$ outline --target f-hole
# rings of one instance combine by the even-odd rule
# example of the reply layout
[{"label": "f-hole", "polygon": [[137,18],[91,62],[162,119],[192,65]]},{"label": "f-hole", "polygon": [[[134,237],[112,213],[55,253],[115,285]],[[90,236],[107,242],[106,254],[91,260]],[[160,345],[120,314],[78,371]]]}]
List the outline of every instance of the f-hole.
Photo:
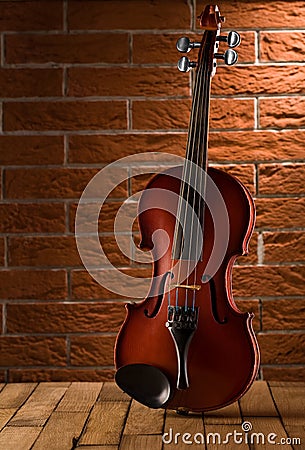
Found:
[{"label": "f-hole", "polygon": [[171,276],[172,279],[174,275],[173,276],[172,272],[166,272],[164,275],[160,284],[160,289],[161,293],[158,296],[156,304],[151,314],[146,308],[144,311],[144,315],[148,318],[154,318],[158,313],[160,309],[164,296],[164,294],[165,286],[168,275],[172,275]]},{"label": "f-hole", "polygon": [[218,313],[217,308],[216,289],[215,283],[213,279],[213,278],[208,275],[203,275],[202,277],[202,281],[204,282],[208,281],[208,286],[209,284],[211,303],[212,313],[215,321],[219,324],[223,324],[227,323],[227,318],[225,317],[221,320]]}]

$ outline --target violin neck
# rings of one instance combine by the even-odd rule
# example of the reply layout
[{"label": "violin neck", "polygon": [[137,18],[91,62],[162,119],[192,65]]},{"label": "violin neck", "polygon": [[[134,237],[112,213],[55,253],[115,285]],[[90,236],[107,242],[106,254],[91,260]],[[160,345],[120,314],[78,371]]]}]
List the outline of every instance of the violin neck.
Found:
[{"label": "violin neck", "polygon": [[[199,230],[194,227],[194,217],[187,213],[186,208],[189,203],[203,227],[204,207],[204,202],[206,187],[206,176],[208,161],[208,147],[209,113],[211,74],[209,60],[210,56],[209,45],[203,45],[199,55],[192,105],[185,161],[183,169],[180,190],[180,196],[178,205],[173,248],[172,255],[172,259],[197,260],[201,257],[202,248],[198,245],[198,238]],[[213,40],[213,32],[207,31],[205,34],[207,44]]]}]

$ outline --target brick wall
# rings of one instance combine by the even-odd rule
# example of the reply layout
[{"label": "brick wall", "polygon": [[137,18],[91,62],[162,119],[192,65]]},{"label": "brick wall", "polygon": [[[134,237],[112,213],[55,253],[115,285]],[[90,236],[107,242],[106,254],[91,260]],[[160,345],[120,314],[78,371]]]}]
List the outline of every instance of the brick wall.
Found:
[{"label": "brick wall", "polygon": [[[98,285],[83,268],[75,243],[74,221],[77,202],[85,186],[99,169],[120,157],[149,151],[154,168],[158,163],[152,152],[160,151],[184,156],[190,104],[191,74],[180,74],[174,65],[179,57],[175,48],[176,39],[186,33],[191,36],[200,34],[195,17],[204,7],[204,2],[178,0],[64,1],[0,1],[0,89],[1,101],[0,148],[1,182],[0,225],[0,320],[3,326],[0,341],[0,381],[59,380],[103,380],[113,377],[113,346],[116,333],[125,315],[124,299]],[[232,68],[219,67],[212,86],[210,149],[210,162],[240,177],[256,198],[257,220],[248,258],[241,258],[233,273],[235,298],[241,309],[255,312],[255,326],[262,355],[261,378],[303,380],[305,364],[305,303],[304,292],[305,270],[304,199],[305,151],[304,115],[305,71],[305,29],[303,1],[223,1],[217,2],[227,19],[226,26],[240,31],[242,39],[238,65]],[[111,261],[130,275],[148,276],[151,269],[129,260],[117,250],[113,235],[113,220],[121,203],[143,186],[148,176],[141,176],[124,183],[112,192],[102,212],[101,228],[103,244]],[[130,168],[132,175],[140,168],[140,164]]]}]

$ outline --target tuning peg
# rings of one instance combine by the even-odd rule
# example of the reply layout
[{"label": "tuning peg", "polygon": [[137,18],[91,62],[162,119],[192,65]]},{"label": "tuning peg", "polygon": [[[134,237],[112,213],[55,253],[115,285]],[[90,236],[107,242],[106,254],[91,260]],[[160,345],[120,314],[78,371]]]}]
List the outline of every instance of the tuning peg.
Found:
[{"label": "tuning peg", "polygon": [[217,53],[213,56],[217,59],[223,59],[225,63],[225,64],[230,66],[235,64],[236,63],[238,59],[238,55],[236,51],[231,49],[229,49],[223,54]]},{"label": "tuning peg", "polygon": [[178,51],[184,53],[188,52],[192,49],[201,47],[201,43],[197,42],[191,42],[189,38],[187,37],[183,37],[179,38],[176,44],[176,47]]},{"label": "tuning peg", "polygon": [[230,48],[234,48],[238,46],[240,43],[241,39],[239,33],[238,33],[235,31],[230,31],[227,36],[219,36],[215,39],[218,41],[220,41],[227,42],[227,43]]},{"label": "tuning peg", "polygon": [[180,58],[177,64],[178,69],[182,72],[187,72],[192,68],[196,67],[196,62],[192,62],[185,56],[184,56]]}]

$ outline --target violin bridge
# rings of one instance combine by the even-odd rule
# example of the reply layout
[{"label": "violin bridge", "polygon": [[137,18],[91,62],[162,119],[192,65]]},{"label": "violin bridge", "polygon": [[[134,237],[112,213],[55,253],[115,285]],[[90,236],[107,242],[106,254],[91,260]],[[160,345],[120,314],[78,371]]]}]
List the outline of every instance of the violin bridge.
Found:
[{"label": "violin bridge", "polygon": [[170,285],[170,289],[179,288],[181,288],[193,290],[199,290],[201,289],[201,285],[189,285],[177,284],[173,284],[175,285]]}]

